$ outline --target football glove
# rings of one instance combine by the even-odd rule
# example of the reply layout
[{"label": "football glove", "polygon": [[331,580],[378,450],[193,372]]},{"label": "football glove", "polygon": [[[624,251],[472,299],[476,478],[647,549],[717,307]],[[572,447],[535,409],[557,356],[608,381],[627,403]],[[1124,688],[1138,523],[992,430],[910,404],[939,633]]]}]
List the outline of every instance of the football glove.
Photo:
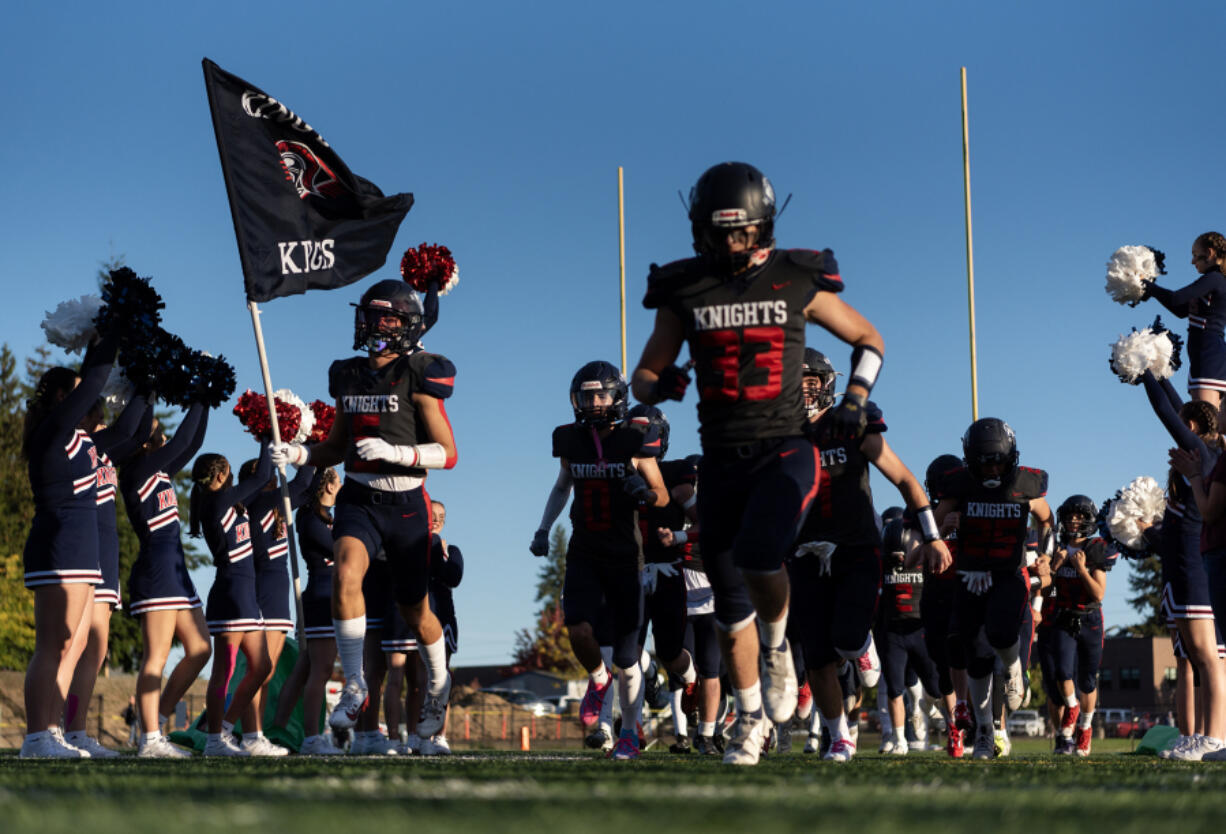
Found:
[{"label": "football glove", "polygon": [[547,555],[549,550],[548,531],[541,529],[535,532],[533,539],[529,547],[530,552],[535,556],[539,557],[543,557]]}]

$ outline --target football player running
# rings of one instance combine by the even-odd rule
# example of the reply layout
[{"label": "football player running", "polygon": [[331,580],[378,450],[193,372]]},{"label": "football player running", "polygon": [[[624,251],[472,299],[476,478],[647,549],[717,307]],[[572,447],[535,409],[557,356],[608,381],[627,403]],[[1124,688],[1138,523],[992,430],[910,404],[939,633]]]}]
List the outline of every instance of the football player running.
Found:
[{"label": "football player running", "polygon": [[622,730],[610,756],[617,761],[639,757],[638,724],[639,695],[643,684],[639,635],[643,615],[642,548],[637,517],[638,506],[659,507],[668,503],[668,494],[656,460],[661,443],[654,425],[634,426],[626,422],[628,385],[619,371],[607,361],[592,361],[581,367],[572,380],[569,394],[576,422],[558,427],[553,432],[553,455],[561,460],[558,477],[548,497],[542,519],[529,548],[536,557],[547,554],[549,531],[574,491],[570,514],[572,535],[568,548],[563,589],[564,621],[575,656],[589,674],[589,686],[580,706],[580,718],[588,729],[596,724],[609,693],[610,679],[593,626],[599,621],[602,605],[607,605],[613,633],[613,662],[618,670],[619,700],[622,706]]},{"label": "football player running", "polygon": [[[858,664],[862,687],[875,686],[881,670],[878,662],[861,663],[861,657],[873,655],[871,633],[882,580],[882,540],[873,506],[868,467],[871,463],[896,487],[922,527],[925,542],[907,557],[912,568],[922,563],[938,571],[950,563],[949,552],[939,535],[928,499],[916,478],[895,454],[883,437],[886,427],[881,411],[873,402],[865,402],[867,428],[862,438],[850,441],[835,438],[821,447],[820,481],[816,501],[800,531],[792,567],[793,616],[802,644],[814,700],[832,744],[823,759],[847,763],[855,754],[855,744],[850,736],[838,674],[840,662]],[[803,391],[810,436],[832,436],[829,423],[834,420],[835,372],[827,357],[810,347],[804,350]],[[907,654],[904,650],[889,683],[890,699],[897,702],[895,727],[902,730],[902,693]]]},{"label": "football player running", "polygon": [[281,443],[272,450],[275,464],[329,466],[344,462],[346,475],[335,509],[333,611],[337,647],[347,684],[329,720],[334,729],[352,728],[369,696],[363,674],[363,646],[367,616],[361,585],[373,555],[384,548],[399,609],[418,639],[418,647],[428,673],[427,694],[418,726],[421,733],[431,736],[442,728],[450,687],[443,630],[428,604],[430,536],[429,500],[424,485],[429,470],[453,468],[457,459],[456,444],[443,402],[453,391],[455,367],[446,357],[426,352],[417,344],[425,328],[422,303],[408,282],[383,279],[367,289],[356,306],[354,348],[367,354],[334,362],[329,370],[329,390],[336,400],[336,418],[328,438],[311,446]]},{"label": "football player running", "polygon": [[[752,165],[731,161],[707,169],[691,191],[689,212],[695,257],[651,269],[643,306],[657,311],[654,326],[633,376],[634,396],[646,405],[683,397],[690,376],[674,364],[686,341],[697,376],[702,459],[698,513],[703,534],[704,560],[715,595],[716,614],[738,711],[737,726],[723,758],[728,764],[757,764],[771,721],[782,725],[791,719],[797,704],[797,682],[786,637],[789,585],[784,563],[817,490],[819,452],[803,435],[805,412],[801,386],[805,324],[816,323],[853,347],[851,384],[827,424],[833,440],[853,444],[865,434],[867,398],[882,365],[883,340],[872,324],[838,297],[844,287],[832,251],[776,250],[774,241],[775,193],[769,180]],[[765,645],[766,687],[759,682],[759,640]]]},{"label": "football player running", "polygon": [[992,759],[995,754],[992,702],[992,675],[999,658],[1005,675],[1005,701],[1009,710],[1020,708],[1025,691],[1019,635],[1029,595],[1029,580],[1022,563],[1030,515],[1038,522],[1043,550],[1050,553],[1052,512],[1046,501],[1047,472],[1020,466],[1014,432],[1002,419],[982,418],[969,427],[963,437],[964,467],[945,478],[943,495],[936,510],[936,521],[942,525],[954,512],[958,543],[958,573],[961,580],[955,599],[951,630],[960,636],[966,654],[969,692],[976,727],[973,754],[976,759]]}]

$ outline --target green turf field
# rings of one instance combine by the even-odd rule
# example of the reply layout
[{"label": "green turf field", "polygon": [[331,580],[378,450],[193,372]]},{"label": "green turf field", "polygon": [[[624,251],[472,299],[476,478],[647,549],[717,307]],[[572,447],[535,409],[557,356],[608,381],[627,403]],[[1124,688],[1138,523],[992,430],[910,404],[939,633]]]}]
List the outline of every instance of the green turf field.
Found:
[{"label": "green turf field", "polygon": [[[87,834],[136,831],[295,834],[306,831],[367,832],[402,831],[626,832],[636,834],[645,825],[662,832],[859,830],[892,834],[897,831],[1058,832],[1111,832],[1219,831],[1226,819],[1226,765],[1174,764],[1110,751],[1129,749],[1130,742],[1097,742],[1097,754],[1089,760],[1051,757],[1046,742],[1020,741],[1011,758],[992,762],[952,761],[937,752],[892,759],[863,751],[851,765],[832,765],[798,753],[770,757],[754,768],[732,769],[713,759],[649,752],[637,763],[613,763],[593,754],[573,752],[461,753],[448,759],[315,759],[70,762],[28,762],[0,753],[0,831]],[[865,738],[861,750],[876,750],[875,739]]]}]

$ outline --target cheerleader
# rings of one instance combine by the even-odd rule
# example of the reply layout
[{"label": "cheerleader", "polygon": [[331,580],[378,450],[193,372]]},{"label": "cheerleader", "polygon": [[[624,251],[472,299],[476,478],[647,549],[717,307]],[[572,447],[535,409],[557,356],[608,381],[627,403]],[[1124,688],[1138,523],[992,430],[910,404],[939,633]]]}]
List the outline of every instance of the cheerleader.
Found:
[{"label": "cheerleader", "polygon": [[85,733],[87,715],[98,673],[106,657],[112,611],[122,607],[119,589],[119,543],[115,509],[116,471],[113,461],[125,457],[140,443],[137,438],[149,436],[153,414],[143,397],[134,396],[109,428],[104,422],[103,399],[96,400],[80,427],[90,433],[98,452],[98,467],[96,471],[99,559],[103,582],[96,588],[87,643],[73,676],[65,706],[66,741],[86,751],[94,758],[113,758],[119,755]]},{"label": "cheerleader", "polygon": [[36,758],[88,758],[90,753],[66,742],[58,722],[64,710],[69,682],[86,645],[93,612],[94,587],[102,582],[99,560],[96,473],[97,451],[91,438],[80,426],[104,387],[117,350],[117,339],[108,336],[89,345],[79,373],[64,367],[52,367],[42,375],[27,405],[21,449],[27,465],[36,510],[23,554],[24,582],[34,593],[35,645],[23,686],[28,729],[19,755]]},{"label": "cheerleader", "polygon": [[[1196,761],[1223,750],[1226,744],[1226,669],[1219,658],[1217,633],[1200,546],[1202,519],[1189,480],[1172,468],[1169,478],[1167,506],[1161,526],[1160,549],[1165,579],[1163,601],[1178,630],[1178,642],[1197,669],[1204,694],[1204,735],[1195,734],[1189,722],[1187,732],[1171,751],[1170,758]],[[1210,473],[1222,450],[1222,439],[1217,430],[1217,410],[1213,405],[1196,401],[1183,403],[1168,380],[1160,381],[1147,369],[1141,377],[1151,406],[1180,448],[1198,454],[1203,475]]]},{"label": "cheerleader", "polygon": [[[270,743],[262,733],[263,716],[269,682],[277,667],[287,634],[294,629],[289,606],[290,582],[285,559],[289,552],[287,520],[283,516],[281,495],[275,478],[266,483],[248,509],[253,523],[253,560],[255,569],[257,598],[270,659],[269,675],[242,717],[243,733],[242,746],[254,755],[280,756],[288,753],[288,749]],[[301,467],[293,480],[288,483],[291,506],[296,509],[306,498],[315,474],[315,467]],[[255,473],[257,460],[249,460],[239,468],[239,484],[247,484]]]},{"label": "cheerleader", "polygon": [[302,594],[306,644],[305,650],[300,650],[295,668],[282,688],[274,724],[282,729],[286,726],[301,693],[304,707],[304,739],[299,751],[302,755],[336,755],[344,752],[333,745],[329,737],[321,734],[323,705],[326,685],[331,675],[336,657],[336,647],[331,616],[332,556],[332,513],[342,481],[334,468],[319,469],[311,486],[309,502],[294,518],[301,554],[308,571],[308,583]]},{"label": "cheerleader", "polygon": [[[152,758],[185,758],[191,754],[171,744],[161,733],[173,709],[206,665],[211,653],[201,603],[189,574],[181,541],[178,496],[172,478],[188,464],[203,443],[208,421],[208,408],[199,402],[189,407],[173,438],[168,442],[160,423],[155,425],[146,442],[128,459],[120,463],[119,485],[129,519],[139,541],[139,551],[128,580],[129,612],[140,620],[143,643],[141,667],[137,682],[137,704],[141,733],[138,756]],[[162,687],[162,674],[175,637],[183,645],[184,655]]]},{"label": "cheerleader", "polygon": [[1226,340],[1222,337],[1226,324],[1226,278],[1222,275],[1226,260],[1226,237],[1216,232],[1206,232],[1198,237],[1193,244],[1191,263],[1200,275],[1197,280],[1178,290],[1169,290],[1152,283],[1145,284],[1144,299],[1154,298],[1176,316],[1188,319],[1189,394],[1195,399],[1207,401],[1220,410],[1222,392],[1226,390]]},{"label": "cheerleader", "polygon": [[[197,458],[192,470],[191,517],[190,533],[194,537],[204,536],[218,571],[208,597],[206,617],[208,630],[214,639],[215,658],[206,696],[208,735],[204,756],[250,756],[253,752],[239,747],[233,740],[233,727],[270,673],[271,666],[256,593],[251,524],[246,507],[273,474],[267,444],[263,444],[254,475],[242,485],[233,486],[233,473],[225,456],[208,452]],[[240,648],[248,666],[227,707],[226,698]]]}]

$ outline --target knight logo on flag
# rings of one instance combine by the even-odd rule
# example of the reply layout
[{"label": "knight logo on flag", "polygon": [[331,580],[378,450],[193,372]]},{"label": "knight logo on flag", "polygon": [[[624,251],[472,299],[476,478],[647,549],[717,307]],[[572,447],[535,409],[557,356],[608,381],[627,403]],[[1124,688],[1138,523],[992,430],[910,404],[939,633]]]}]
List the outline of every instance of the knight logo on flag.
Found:
[{"label": "knight logo on flag", "polygon": [[374,184],[352,173],[321,135],[281,102],[205,58],[203,64],[206,87],[249,300],[259,302],[316,289],[334,289],[356,282],[383,265],[401,222],[414,203],[412,194],[385,195]]}]

